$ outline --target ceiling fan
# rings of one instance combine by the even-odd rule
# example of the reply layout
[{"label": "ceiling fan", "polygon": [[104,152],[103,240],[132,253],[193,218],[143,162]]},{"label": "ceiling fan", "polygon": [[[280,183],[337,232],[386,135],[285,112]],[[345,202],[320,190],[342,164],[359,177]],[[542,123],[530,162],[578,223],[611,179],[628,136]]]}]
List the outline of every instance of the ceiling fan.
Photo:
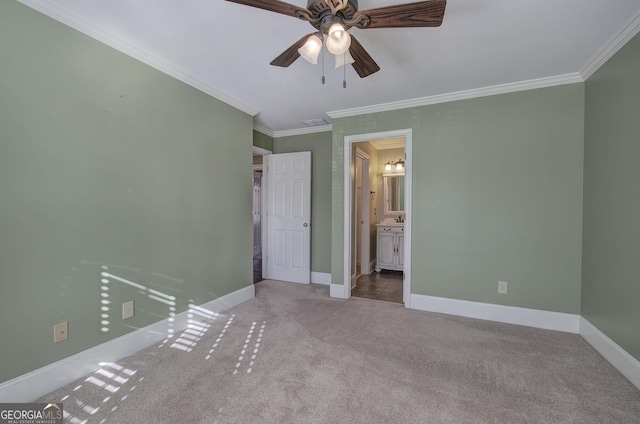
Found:
[{"label": "ceiling fan", "polygon": [[325,43],[328,51],[336,56],[336,68],[350,63],[361,78],[367,77],[381,69],[355,37],[347,32],[352,27],[363,29],[418,27],[438,27],[442,24],[447,0],[431,0],[358,11],[358,0],[308,0],[306,9],[277,0],[226,0],[228,1],[295,17],[309,22],[317,31],[304,36],[272,61],[270,65],[287,67],[301,56],[313,64],[317,63],[317,56]]}]

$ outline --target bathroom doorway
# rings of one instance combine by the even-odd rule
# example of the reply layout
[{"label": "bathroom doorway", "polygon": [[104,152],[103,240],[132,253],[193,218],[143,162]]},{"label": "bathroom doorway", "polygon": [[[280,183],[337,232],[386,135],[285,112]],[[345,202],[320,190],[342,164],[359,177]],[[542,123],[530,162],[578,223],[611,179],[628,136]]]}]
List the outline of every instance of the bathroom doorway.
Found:
[{"label": "bathroom doorway", "polygon": [[[403,228],[405,212],[403,205],[405,143],[404,138],[396,138],[354,143],[355,152],[354,157],[354,195],[355,214],[354,227],[356,231],[354,240],[356,252],[353,263],[356,267],[356,275],[352,282],[351,296],[403,304]],[[364,154],[368,158],[366,167],[362,165]],[[391,221],[393,226],[380,226]],[[380,248],[377,243],[383,243]]]},{"label": "bathroom doorway", "polygon": [[[384,221],[392,227],[402,227],[402,235],[396,237],[393,246],[393,251],[396,255],[400,252],[402,256],[402,271],[381,269],[379,273],[370,274],[380,277],[387,273],[393,278],[402,278],[402,300],[406,308],[410,306],[411,266],[411,169],[412,129],[385,132],[354,135],[344,137],[344,259],[344,281],[342,294],[336,289],[332,289],[332,296],[337,297],[348,298],[352,296],[353,271],[357,260],[356,240],[357,236],[357,226],[354,218],[357,206],[356,197],[357,188],[355,182],[356,156],[355,149],[357,143],[366,142],[372,143],[389,141],[395,139],[404,143],[404,158],[399,158],[403,163],[404,175],[403,182],[404,186],[402,190],[404,211],[401,226],[399,222]],[[371,220],[371,225],[382,224],[384,219],[393,220],[391,215],[386,217],[381,213],[379,205],[382,199],[378,199],[375,206],[371,208],[375,218]],[[383,190],[383,184],[376,184],[376,188],[370,188],[370,192],[376,192],[376,199]],[[370,172],[375,173],[377,177],[382,178],[382,170],[374,170]]]}]

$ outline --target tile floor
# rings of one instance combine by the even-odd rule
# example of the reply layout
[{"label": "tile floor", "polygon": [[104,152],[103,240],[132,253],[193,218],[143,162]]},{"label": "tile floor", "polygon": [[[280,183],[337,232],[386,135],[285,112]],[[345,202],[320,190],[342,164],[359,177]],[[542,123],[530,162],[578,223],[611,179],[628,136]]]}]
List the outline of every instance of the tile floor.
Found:
[{"label": "tile floor", "polygon": [[351,296],[358,297],[398,303],[403,303],[403,281],[402,279],[403,273],[399,271],[391,271],[381,270],[380,273],[374,272],[368,275],[361,275],[356,281],[356,287],[352,289]]}]

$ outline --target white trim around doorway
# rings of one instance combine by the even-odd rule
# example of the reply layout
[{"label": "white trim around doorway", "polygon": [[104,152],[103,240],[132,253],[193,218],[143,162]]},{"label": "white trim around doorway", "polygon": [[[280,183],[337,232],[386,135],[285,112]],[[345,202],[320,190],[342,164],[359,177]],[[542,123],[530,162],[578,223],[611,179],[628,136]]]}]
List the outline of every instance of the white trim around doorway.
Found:
[{"label": "white trim around doorway", "polygon": [[[267,198],[267,189],[268,175],[267,171],[263,165],[258,166],[260,167],[254,166],[254,170],[261,170],[263,174],[261,181],[261,199],[260,201],[262,206],[266,205]],[[261,222],[261,250],[264,254],[266,248],[267,234],[266,222]],[[262,156],[271,155],[272,151],[262,148],[256,146],[252,146],[253,154]],[[264,259],[262,262],[262,275],[266,277],[266,262]]]},{"label": "white trim around doorway", "polygon": [[352,149],[353,143],[392,138],[405,138],[405,144],[405,225],[405,236],[404,247],[405,259],[404,266],[403,299],[405,308],[410,308],[411,296],[411,240],[412,204],[411,200],[412,186],[412,129],[401,129],[391,131],[345,136],[343,145],[344,159],[344,237],[344,244],[343,285],[331,284],[330,296],[347,299],[351,297],[351,256],[351,235],[352,225],[351,212],[352,186],[351,182],[352,164]]}]

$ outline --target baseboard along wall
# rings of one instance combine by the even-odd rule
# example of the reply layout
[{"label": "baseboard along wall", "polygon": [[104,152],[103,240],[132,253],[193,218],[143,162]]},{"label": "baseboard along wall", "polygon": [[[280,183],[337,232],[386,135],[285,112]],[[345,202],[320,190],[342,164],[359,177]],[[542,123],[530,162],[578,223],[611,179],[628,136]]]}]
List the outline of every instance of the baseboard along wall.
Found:
[{"label": "baseboard along wall", "polygon": [[251,285],[228,294],[198,306],[191,306],[188,310],[176,315],[171,323],[168,318],[61,360],[8,381],[0,385],[0,403],[13,403],[30,402],[57,389],[73,382],[99,369],[101,364],[115,362],[166,339],[170,327],[176,335],[186,329],[190,319],[188,315],[193,313],[202,317],[213,317],[230,308],[240,304],[255,297],[255,286]]},{"label": "baseboard along wall", "polygon": [[533,309],[477,302],[431,296],[415,294],[411,294],[411,309],[427,311],[500,322],[578,334],[579,333],[580,315]]},{"label": "baseboard along wall", "polygon": [[585,318],[581,316],[580,321],[580,330],[579,334],[622,374],[633,384],[640,390],[640,362],[627,352],[621,347],[597,328]]},{"label": "baseboard along wall", "polygon": [[[436,297],[415,294],[411,294],[411,309],[433,312],[579,334],[634,385],[640,389],[640,361],[637,360],[583,317],[579,315]],[[170,322],[166,319],[156,323],[11,380],[0,385],[0,402],[29,402],[87,375],[98,369],[101,363],[117,361],[165,339]],[[255,297],[255,289],[252,285],[196,307],[215,315]],[[331,298],[346,298],[345,286],[340,284],[331,284],[331,274],[321,273],[312,273],[312,283],[329,285]],[[175,317],[172,327],[177,332],[187,328],[189,311],[185,311]]]},{"label": "baseboard along wall", "polygon": [[331,285],[332,277],[330,273],[312,272],[311,273],[311,283],[318,284],[327,285]]},{"label": "baseboard along wall", "polygon": [[479,319],[572,333],[579,334],[610,363],[633,384],[640,390],[640,361],[637,360],[583,317],[579,315],[516,307],[428,296],[415,294],[411,294],[411,309],[421,310]]}]

